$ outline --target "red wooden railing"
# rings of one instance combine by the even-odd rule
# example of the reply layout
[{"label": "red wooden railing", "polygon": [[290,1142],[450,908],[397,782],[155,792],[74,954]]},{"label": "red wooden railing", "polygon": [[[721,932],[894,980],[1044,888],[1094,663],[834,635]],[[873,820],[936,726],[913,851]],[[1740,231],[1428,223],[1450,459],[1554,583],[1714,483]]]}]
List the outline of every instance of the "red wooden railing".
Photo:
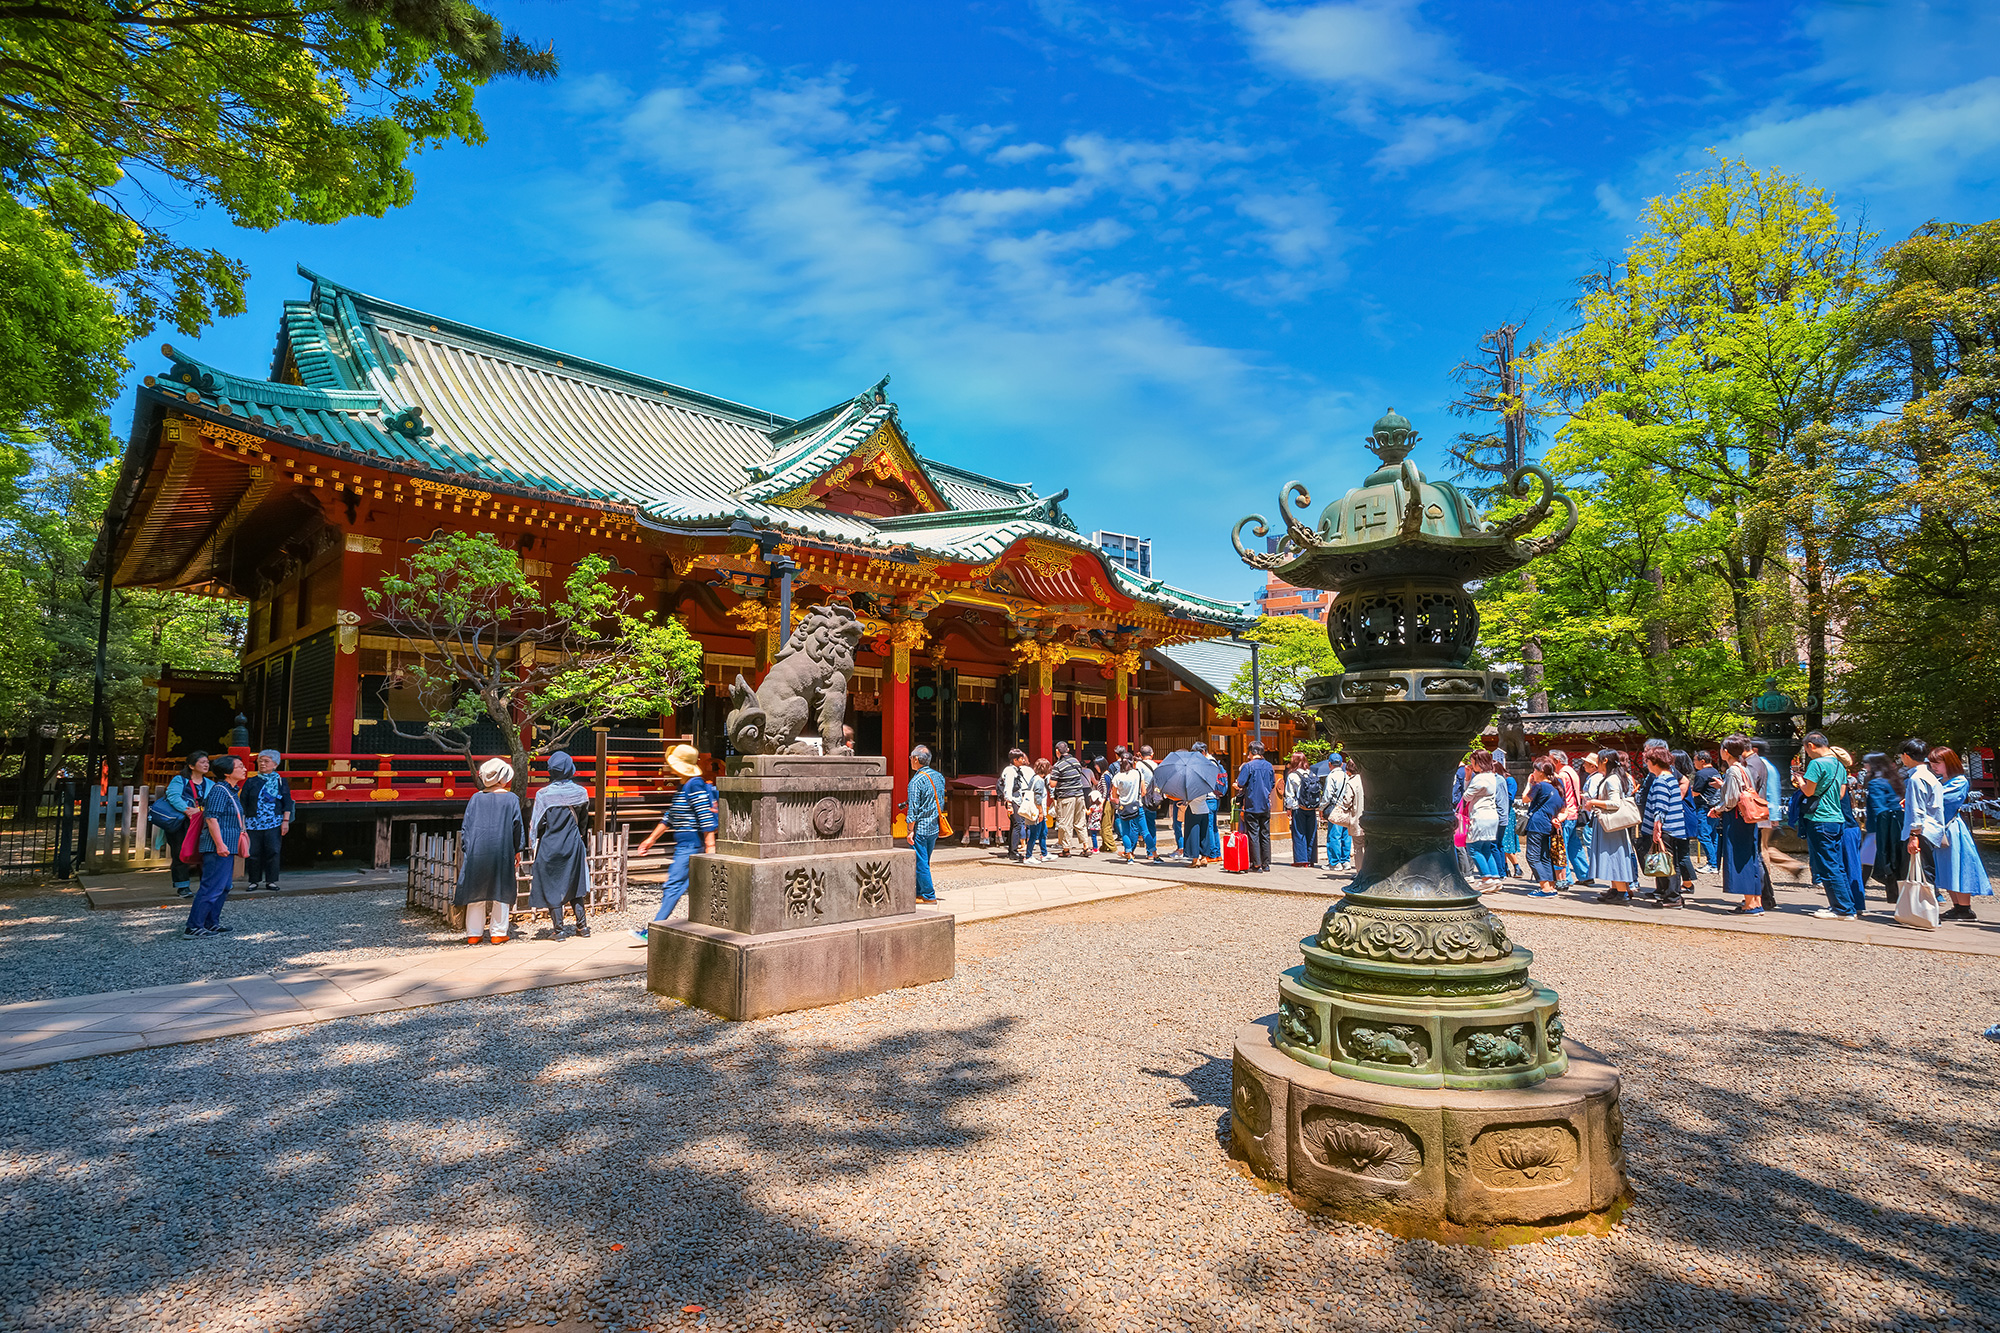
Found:
[{"label": "red wooden railing", "polygon": [[[479,790],[479,785],[458,756],[422,754],[324,754],[288,752],[280,768],[300,806],[313,804],[431,800],[465,800]],[[665,792],[679,780],[665,768],[663,748],[655,741],[652,754],[611,753],[607,759],[607,795],[636,797]],[[148,762],[145,780],[158,789],[181,770],[178,761]],[[594,790],[597,784],[595,756],[584,752],[574,755],[577,782]],[[545,771],[538,760],[528,782],[531,793],[548,783]],[[238,749],[229,752],[248,763],[254,752]]]}]

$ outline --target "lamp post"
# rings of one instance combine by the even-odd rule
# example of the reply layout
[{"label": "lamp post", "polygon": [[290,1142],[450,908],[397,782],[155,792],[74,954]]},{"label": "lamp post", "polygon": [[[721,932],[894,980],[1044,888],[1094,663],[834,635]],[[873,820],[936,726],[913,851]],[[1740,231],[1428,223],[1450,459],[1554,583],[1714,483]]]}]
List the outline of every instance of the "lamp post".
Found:
[{"label": "lamp post", "polygon": [[[1511,689],[1504,674],[1469,667],[1479,620],[1465,583],[1516,569],[1568,540],[1577,510],[1541,467],[1525,466],[1508,479],[1513,495],[1540,492],[1523,513],[1489,524],[1453,485],[1426,481],[1408,457],[1418,438],[1409,422],[1390,410],[1368,439],[1382,464],[1307,527],[1288,512],[1312,503],[1304,485],[1292,481],[1281,492],[1286,532],[1275,552],[1246,550],[1242,531],[1268,532],[1261,515],[1241,520],[1231,538],[1241,558],[1295,586],[1334,591],[1327,632],[1346,672],[1309,681],[1305,700],[1363,777],[1362,866],[1279,983],[1279,1011],[1238,1033],[1231,1140],[1253,1169],[1323,1208],[1403,1234],[1502,1243],[1562,1230],[1606,1228],[1630,1199],[1623,1170],[1617,1072],[1593,1053],[1565,1039],[1559,996],[1528,976],[1532,961],[1461,874],[1452,841],[1451,774]],[[1559,500],[1568,517],[1555,532],[1532,537]]]}]

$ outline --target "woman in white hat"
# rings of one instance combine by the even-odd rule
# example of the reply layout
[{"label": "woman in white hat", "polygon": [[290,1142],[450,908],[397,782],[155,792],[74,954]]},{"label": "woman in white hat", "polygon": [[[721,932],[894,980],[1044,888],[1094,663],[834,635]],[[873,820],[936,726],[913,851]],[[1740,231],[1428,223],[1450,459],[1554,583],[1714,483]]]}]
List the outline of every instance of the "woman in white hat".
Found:
[{"label": "woman in white hat", "polygon": [[[671,830],[674,836],[674,851],[659,910],[653,920],[657,923],[666,921],[688,890],[690,857],[698,850],[713,855],[717,824],[715,789],[701,778],[700,754],[690,745],[677,745],[666,757],[667,768],[684,780],[655,828],[639,845],[638,854],[646,854],[663,834]],[[632,930],[632,934],[643,941],[649,937],[649,927]]]},{"label": "woman in white hat", "polygon": [[482,790],[468,800],[461,838],[460,874],[453,901],[466,910],[465,924],[467,944],[507,943],[509,915],[516,900],[519,854],[527,843],[519,798],[509,789],[515,771],[508,761],[494,757],[478,769]]}]

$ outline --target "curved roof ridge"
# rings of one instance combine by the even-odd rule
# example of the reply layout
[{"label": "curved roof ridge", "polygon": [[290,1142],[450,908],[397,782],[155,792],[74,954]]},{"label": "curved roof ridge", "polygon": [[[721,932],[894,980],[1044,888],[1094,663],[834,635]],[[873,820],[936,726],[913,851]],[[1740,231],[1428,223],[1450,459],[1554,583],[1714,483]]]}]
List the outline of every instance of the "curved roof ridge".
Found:
[{"label": "curved roof ridge", "polygon": [[701,410],[778,429],[795,424],[792,418],[521,339],[382,299],[335,282],[301,265],[296,270],[315,284],[315,297],[324,294],[349,300],[364,323],[383,318],[405,326],[402,331],[464,346],[466,350],[482,351],[507,359],[519,360],[547,371],[602,379],[614,387],[654,394],[680,407]]}]

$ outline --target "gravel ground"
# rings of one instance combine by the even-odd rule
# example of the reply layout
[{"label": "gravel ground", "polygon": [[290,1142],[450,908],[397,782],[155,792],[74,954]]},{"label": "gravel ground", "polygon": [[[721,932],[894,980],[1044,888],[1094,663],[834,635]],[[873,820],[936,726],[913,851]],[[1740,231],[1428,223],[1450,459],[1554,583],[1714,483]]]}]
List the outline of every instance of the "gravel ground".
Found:
[{"label": "gravel ground", "polygon": [[[223,978],[424,953],[463,939],[434,914],[406,909],[404,889],[278,898],[232,896],[221,918],[232,930],[226,937],[190,941],[182,937],[188,910],[185,903],[150,909],[91,911],[81,889],[42,889],[0,895],[0,1004]],[[657,885],[634,890],[625,912],[594,914],[592,928],[625,929],[648,920],[660,901]]]},{"label": "gravel ground", "polygon": [[[91,911],[82,890],[40,886],[0,893],[0,1004],[182,983],[423,953],[463,940],[433,914],[406,909],[403,888],[280,898],[236,895],[226,904],[222,921],[233,929],[227,938],[192,941],[181,938],[188,910],[185,903],[152,909]],[[1055,874],[969,860],[935,867],[935,878],[945,887],[962,887]],[[622,930],[649,922],[659,903],[661,884],[656,880],[635,885],[624,912],[593,914],[592,927]]]},{"label": "gravel ground", "polygon": [[1241,1177],[1224,1155],[1232,1031],[1274,1004],[1274,979],[1320,911],[1307,899],[1178,890],[964,927],[954,981],[810,1013],[733,1025],[645,996],[636,978],[556,988],[0,1075],[0,1326],[9,1329],[508,1329],[589,1319],[597,1328],[864,1329],[2000,1329],[2000,1182],[1992,1096],[2000,1048],[1975,1032],[2000,1014],[2000,963],[1992,959],[1538,917],[1509,921],[1565,996],[1572,1033],[1622,1064],[1636,1206],[1613,1234],[1493,1252],[1444,1248],[1308,1216]]}]

